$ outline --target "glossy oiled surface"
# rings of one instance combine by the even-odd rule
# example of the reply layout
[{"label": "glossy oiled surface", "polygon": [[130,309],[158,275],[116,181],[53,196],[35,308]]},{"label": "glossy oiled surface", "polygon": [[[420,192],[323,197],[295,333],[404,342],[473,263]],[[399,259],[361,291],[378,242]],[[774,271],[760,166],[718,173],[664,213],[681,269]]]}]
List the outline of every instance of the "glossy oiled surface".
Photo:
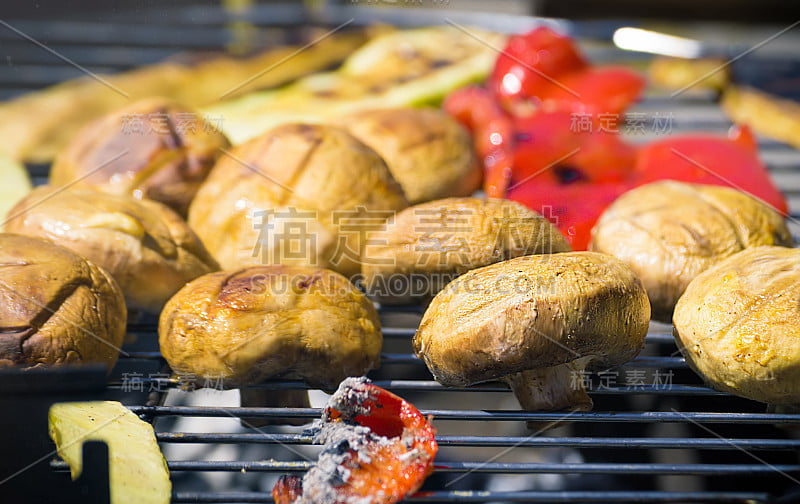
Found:
[{"label": "glossy oiled surface", "polygon": [[88,363],[104,363],[111,369],[117,360],[125,332],[127,314],[122,293],[117,285],[106,272],[91,262],[66,249],[46,240],[10,234],[0,234],[0,367],[11,365],[33,366],[41,364]]},{"label": "glossy oiled surface", "polygon": [[123,290],[130,308],[143,309],[157,314],[169,298],[187,282],[203,274],[219,269],[216,263],[187,224],[173,211],[158,202],[108,194],[90,190],[65,190],[41,185],[17,204],[10,212],[11,219],[6,223],[5,231],[50,239],[95,262],[111,274]]},{"label": "glossy oiled surface", "polygon": [[555,254],[524,256],[470,271],[452,282],[434,298],[424,315],[413,341],[416,353],[423,359],[436,379],[446,385],[466,385],[536,368],[549,367],[590,356],[610,367],[634,358],[643,347],[650,316],[649,303],[641,283],[630,268],[611,256],[590,252],[568,252]]},{"label": "glossy oiled surface", "polygon": [[78,185],[116,194],[147,197],[166,204],[185,216],[192,198],[220,155],[222,150],[229,147],[229,141],[197,112],[165,99],[149,98],[134,103],[93,121],[79,131],[54,160],[50,175],[50,183],[55,186]]},{"label": "glossy oiled surface", "polygon": [[781,247],[759,247],[737,253],[696,277],[690,284],[676,306],[674,320],[676,340],[688,364],[714,388],[759,401],[780,404],[800,404],[800,250]]},{"label": "glossy oiled surface", "polygon": [[271,377],[300,378],[315,386],[333,388],[347,376],[359,376],[378,366],[382,340],[377,312],[371,302],[344,277],[329,270],[314,268],[282,266],[257,266],[244,269],[207,274],[189,283],[170,300],[160,316],[159,337],[161,351],[173,371],[180,375],[222,380],[227,386],[257,383]]}]

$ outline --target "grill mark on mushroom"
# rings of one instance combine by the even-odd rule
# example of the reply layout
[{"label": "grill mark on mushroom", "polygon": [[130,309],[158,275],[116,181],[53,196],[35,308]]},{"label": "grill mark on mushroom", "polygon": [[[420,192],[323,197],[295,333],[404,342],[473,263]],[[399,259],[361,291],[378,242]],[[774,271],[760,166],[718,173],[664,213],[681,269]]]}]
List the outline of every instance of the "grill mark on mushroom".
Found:
[{"label": "grill mark on mushroom", "polygon": [[309,139],[310,143],[304,156],[297,167],[292,172],[292,174],[288,181],[284,184],[285,188],[282,188],[281,195],[277,201],[278,205],[285,205],[287,201],[295,195],[295,187],[309,166],[309,162],[315,152],[324,140],[315,134],[312,138],[310,135],[311,129],[302,124],[301,132]]}]

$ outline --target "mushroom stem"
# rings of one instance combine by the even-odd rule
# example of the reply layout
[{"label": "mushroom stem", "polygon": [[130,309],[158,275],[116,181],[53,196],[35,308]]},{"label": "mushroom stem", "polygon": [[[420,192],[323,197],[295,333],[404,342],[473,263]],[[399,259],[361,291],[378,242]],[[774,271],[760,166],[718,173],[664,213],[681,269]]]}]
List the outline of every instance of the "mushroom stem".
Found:
[{"label": "mushroom stem", "polygon": [[[273,390],[240,388],[240,403],[241,407],[299,408],[310,408],[307,390]],[[242,417],[241,422],[243,427],[257,428],[272,425],[302,425],[309,422],[305,419],[289,417]]]},{"label": "mushroom stem", "polygon": [[[507,376],[503,379],[511,388],[524,410],[533,412],[542,411],[546,412],[559,411],[588,411],[592,409],[593,403],[586,391],[584,384],[584,370],[590,358],[584,357],[571,362],[555,366],[525,371]],[[560,422],[528,422],[528,428],[532,430],[545,430],[560,424]]]}]

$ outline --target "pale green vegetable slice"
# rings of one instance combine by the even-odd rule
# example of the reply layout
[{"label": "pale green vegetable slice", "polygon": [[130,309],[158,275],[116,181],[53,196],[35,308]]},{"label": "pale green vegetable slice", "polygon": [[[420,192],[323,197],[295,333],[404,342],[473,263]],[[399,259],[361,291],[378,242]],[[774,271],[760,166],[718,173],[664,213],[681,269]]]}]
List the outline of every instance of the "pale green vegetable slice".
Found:
[{"label": "pale green vegetable slice", "polygon": [[378,108],[419,106],[438,103],[448,92],[468,84],[482,80],[490,73],[499,50],[504,46],[505,36],[470,27],[466,32],[451,26],[440,26],[410,30],[399,30],[377,37],[353,53],[337,71],[309,75],[281,89],[256,92],[208,107],[205,111],[209,116],[221,117],[221,127],[234,144],[242,143],[280,124],[291,122],[325,122],[359,110]]},{"label": "pale green vegetable slice", "polygon": [[151,425],[141,420],[121,403],[110,401],[58,403],[49,408],[49,433],[56,445],[59,455],[69,464],[73,480],[80,475],[82,468],[82,442],[89,440],[103,440],[109,447],[111,504],[169,504],[171,496],[171,485],[167,465],[158,445]]},{"label": "pale green vegetable slice", "polygon": [[0,153],[0,222],[5,221],[8,211],[21,199],[31,191],[32,187],[26,168],[21,164],[1,152]]}]

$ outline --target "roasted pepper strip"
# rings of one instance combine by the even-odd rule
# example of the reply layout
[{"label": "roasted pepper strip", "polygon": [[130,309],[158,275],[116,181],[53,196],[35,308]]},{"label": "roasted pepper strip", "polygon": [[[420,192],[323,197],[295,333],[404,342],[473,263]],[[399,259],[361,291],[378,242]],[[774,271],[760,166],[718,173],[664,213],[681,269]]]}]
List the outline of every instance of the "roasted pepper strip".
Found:
[{"label": "roasted pepper strip", "polygon": [[514,132],[513,121],[494,100],[489,92],[480,87],[470,86],[450,94],[443,104],[444,109],[472,132],[477,153],[484,163],[484,189],[488,197],[503,197],[505,193],[512,175],[512,167],[514,147]]},{"label": "roasted pepper strip", "polygon": [[394,394],[372,384],[366,378],[347,378],[332,397],[320,420],[313,427],[315,441],[327,444],[317,463],[303,478],[295,476],[283,476],[274,486],[272,494],[276,504],[324,503],[329,504],[391,504],[416,491],[433,470],[433,461],[438,449],[433,426],[414,406]]},{"label": "roasted pepper strip", "polygon": [[650,143],[642,148],[637,159],[635,175],[638,185],[658,180],[669,179],[693,183],[727,186],[743,191],[764,201],[783,215],[787,214],[788,206],[784,196],[774,184],[765,165],[759,160],[756,140],[748,127],[744,126],[731,128],[728,138],[717,135],[696,133],[672,136]]},{"label": "roasted pepper strip", "polygon": [[589,63],[571,38],[559,34],[547,27],[539,27],[525,34],[512,36],[497,60],[488,81],[488,88],[499,104],[507,111],[517,116],[526,116],[541,110],[546,111],[562,110],[598,116],[620,114],[638,98],[645,85],[645,78],[628,68],[617,66],[594,66]]}]

